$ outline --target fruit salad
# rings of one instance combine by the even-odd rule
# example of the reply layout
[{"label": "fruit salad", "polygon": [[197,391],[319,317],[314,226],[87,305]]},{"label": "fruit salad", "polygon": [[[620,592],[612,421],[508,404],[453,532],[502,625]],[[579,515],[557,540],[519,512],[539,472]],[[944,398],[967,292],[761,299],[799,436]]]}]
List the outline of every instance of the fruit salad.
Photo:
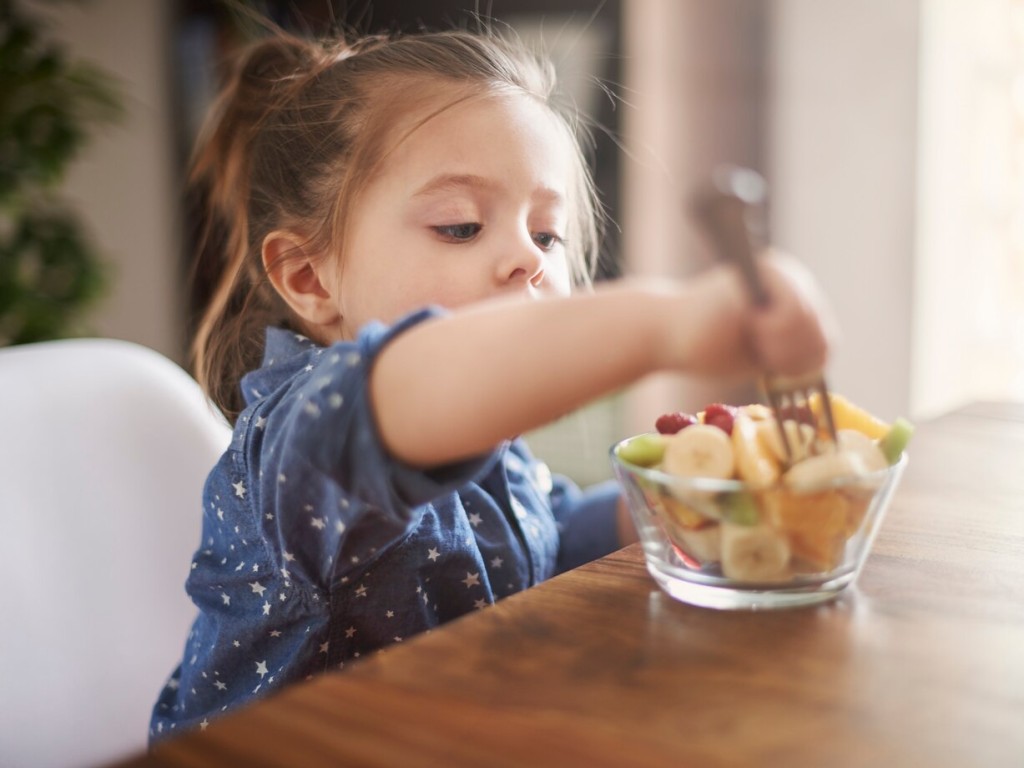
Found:
[{"label": "fruit salad", "polygon": [[[656,430],[621,442],[614,450],[619,461],[644,470],[632,473],[627,488],[643,495],[643,508],[665,534],[677,558],[690,569],[745,582],[770,582],[832,571],[842,564],[846,546],[854,537],[869,535],[862,524],[890,467],[900,462],[914,429],[904,417],[888,424],[839,394],[830,395],[836,442],[816,426],[821,423],[821,400],[812,397],[806,408],[782,414],[781,423],[765,405],[710,404],[700,413],[666,413],[657,419]],[[782,438],[783,429],[792,453],[787,455]]]}]

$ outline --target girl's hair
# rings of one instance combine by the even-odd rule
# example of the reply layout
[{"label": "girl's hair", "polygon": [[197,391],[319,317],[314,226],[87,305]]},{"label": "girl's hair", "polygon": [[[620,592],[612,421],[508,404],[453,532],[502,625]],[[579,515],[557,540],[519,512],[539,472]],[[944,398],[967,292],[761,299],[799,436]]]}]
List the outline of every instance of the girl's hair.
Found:
[{"label": "girl's hair", "polygon": [[[385,136],[399,118],[443,92],[458,94],[437,111],[474,94],[502,91],[524,92],[547,105],[572,137],[576,160],[566,241],[574,281],[588,285],[597,258],[602,214],[581,147],[581,128],[576,115],[557,100],[553,67],[510,40],[493,34],[453,30],[404,36],[368,36],[352,40],[314,41],[279,32],[242,50],[196,144],[189,180],[193,197],[199,201],[200,233],[196,256],[196,274],[213,275],[214,289],[197,329],[192,348],[197,378],[211,399],[233,423],[244,406],[239,385],[242,374],[259,366],[265,329],[269,324],[301,329],[265,274],[261,254],[264,236],[279,228],[302,233],[315,253],[328,253],[330,243],[340,243],[348,210],[383,157]],[[442,91],[437,85],[458,86]]]}]

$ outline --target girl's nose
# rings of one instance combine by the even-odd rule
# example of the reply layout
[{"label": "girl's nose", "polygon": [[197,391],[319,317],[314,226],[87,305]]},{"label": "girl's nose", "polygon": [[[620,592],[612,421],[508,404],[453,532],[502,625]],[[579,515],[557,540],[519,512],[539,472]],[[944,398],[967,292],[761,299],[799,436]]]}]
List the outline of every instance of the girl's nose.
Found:
[{"label": "girl's nose", "polygon": [[499,259],[496,278],[504,284],[531,284],[535,286],[539,285],[544,275],[544,262],[543,253],[539,246],[534,242],[532,236],[528,234],[517,236],[512,242],[507,243]]}]

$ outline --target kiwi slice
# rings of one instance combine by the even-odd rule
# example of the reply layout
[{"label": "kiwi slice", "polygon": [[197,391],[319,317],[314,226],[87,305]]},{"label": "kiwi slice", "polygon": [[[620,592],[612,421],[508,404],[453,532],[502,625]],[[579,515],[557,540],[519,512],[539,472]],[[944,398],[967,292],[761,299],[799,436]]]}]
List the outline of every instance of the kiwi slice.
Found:
[{"label": "kiwi slice", "polygon": [[889,430],[879,440],[879,447],[890,465],[897,463],[902,455],[914,432],[914,426],[907,419],[900,417],[895,420]]},{"label": "kiwi slice", "polygon": [[617,449],[617,454],[621,460],[630,464],[643,467],[651,467],[661,462],[665,449],[665,438],[659,434],[644,434],[633,438],[621,444]]}]

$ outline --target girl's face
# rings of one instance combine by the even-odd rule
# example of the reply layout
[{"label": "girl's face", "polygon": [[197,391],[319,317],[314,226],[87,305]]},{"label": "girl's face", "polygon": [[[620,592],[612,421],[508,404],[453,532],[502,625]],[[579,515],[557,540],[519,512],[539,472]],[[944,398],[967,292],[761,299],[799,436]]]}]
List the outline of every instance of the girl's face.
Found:
[{"label": "girl's face", "polygon": [[[430,118],[395,145],[351,210],[344,252],[328,281],[342,319],[340,336],[352,339],[363,324],[374,319],[392,321],[412,310],[431,303],[453,308],[498,295],[533,297],[567,294],[571,288],[564,239],[568,218],[568,198],[573,158],[568,137],[547,109],[523,94],[503,94],[468,99]],[[400,126],[392,138],[395,142],[404,132]],[[412,116],[409,126],[426,113]]]}]

